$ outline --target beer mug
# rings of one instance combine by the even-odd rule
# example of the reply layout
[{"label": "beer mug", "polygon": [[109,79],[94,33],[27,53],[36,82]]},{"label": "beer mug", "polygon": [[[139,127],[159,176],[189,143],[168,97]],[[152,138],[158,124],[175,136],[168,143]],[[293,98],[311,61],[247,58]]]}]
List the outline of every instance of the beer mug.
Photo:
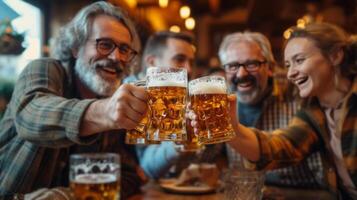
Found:
[{"label": "beer mug", "polygon": [[193,110],[196,114],[198,118],[198,138],[200,143],[205,144],[211,144],[224,142],[229,140],[235,136],[231,122],[228,112],[227,87],[226,82],[224,77],[218,76],[206,76],[190,81],[189,84],[189,89],[191,105]]},{"label": "beer mug", "polygon": [[186,139],[186,133],[185,112],[186,104],[187,82],[187,73],[186,69],[178,68],[166,68],[150,67],[147,71],[147,89],[149,97],[148,103],[150,111],[150,122],[147,130],[148,134],[148,140],[157,141],[162,141],[166,140],[173,141],[181,141]]},{"label": "beer mug", "polygon": [[128,130],[125,137],[125,143],[128,144],[145,144],[149,141],[146,140],[146,126],[148,122],[147,114],[139,123],[135,129]]},{"label": "beer mug", "polygon": [[[146,138],[147,127],[148,121],[148,115],[149,109],[148,111],[144,117],[139,123],[135,129],[128,130],[126,134],[125,141],[126,144],[145,144],[149,143]],[[144,80],[141,80],[134,82],[134,85],[139,86],[145,87],[146,85],[146,81]]]},{"label": "beer mug", "polygon": [[120,163],[118,154],[108,153],[102,153],[104,154],[97,153],[89,154],[77,154],[71,155],[70,160],[70,172],[69,176],[70,180],[70,187],[74,196],[76,200],[85,200],[89,199],[108,200],[120,200]]},{"label": "beer mug", "polygon": [[180,146],[178,146],[178,150],[182,152],[197,152],[204,149],[204,145],[203,145],[198,141],[198,137],[194,132],[193,128],[190,124],[190,120],[187,119],[186,124],[187,139],[184,141],[183,141],[176,143]]}]

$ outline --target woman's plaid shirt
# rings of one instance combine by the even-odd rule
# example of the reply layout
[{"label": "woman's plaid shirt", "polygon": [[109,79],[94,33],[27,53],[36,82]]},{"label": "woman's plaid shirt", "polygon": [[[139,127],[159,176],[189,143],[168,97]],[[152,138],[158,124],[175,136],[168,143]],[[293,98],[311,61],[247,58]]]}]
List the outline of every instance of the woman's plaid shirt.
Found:
[{"label": "woman's plaid shirt", "polygon": [[[297,164],[307,156],[318,151],[322,153],[323,163],[327,163],[328,171],[326,177],[331,190],[335,191],[343,189],[338,178],[336,179],[336,173],[334,169],[333,156],[330,145],[330,136],[325,115],[321,107],[316,99],[312,99],[304,105],[302,110],[297,113],[292,119],[287,128],[278,129],[270,133],[254,129],[258,139],[260,147],[261,159],[256,163],[258,169],[275,169],[290,165]],[[355,77],[351,90],[343,102],[341,118],[340,122],[337,126],[337,131],[341,133],[341,143],[344,161],[350,176],[354,184],[357,185],[357,79]]]},{"label": "woman's plaid shirt", "polygon": [[[292,166],[273,170],[268,170],[266,173],[266,184],[270,185],[274,185],[288,187],[313,188],[323,188],[324,183],[323,176],[323,167],[319,153],[314,153],[302,162],[297,165]],[[299,103],[288,98],[284,98],[280,96],[272,94],[266,98],[263,103],[262,112],[259,118],[256,122],[254,126],[255,128],[267,131],[272,131],[279,128],[286,127],[289,121],[294,115],[299,107]],[[230,157],[234,156],[231,148],[227,146],[227,152]]]},{"label": "woman's plaid shirt", "polygon": [[[288,167],[272,170],[267,171],[266,176],[266,183],[268,184],[292,187],[311,188],[321,188],[325,187],[325,182],[323,179],[323,165],[321,159],[320,153],[316,152],[305,159],[297,165],[295,165]],[[293,116],[296,112],[298,108],[298,101],[285,101],[277,96],[273,96],[265,101],[265,107],[262,115],[260,119],[255,126],[256,128],[268,131],[272,131],[276,129],[286,127]]]}]

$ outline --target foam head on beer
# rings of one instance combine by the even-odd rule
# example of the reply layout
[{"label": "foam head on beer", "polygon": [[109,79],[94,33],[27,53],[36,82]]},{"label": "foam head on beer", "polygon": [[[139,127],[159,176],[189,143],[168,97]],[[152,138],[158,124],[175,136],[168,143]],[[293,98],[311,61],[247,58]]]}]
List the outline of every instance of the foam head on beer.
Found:
[{"label": "foam head on beer", "polygon": [[217,76],[209,76],[209,78],[203,77],[200,79],[196,79],[190,82],[189,87],[189,91],[190,95],[205,94],[226,94],[227,89],[224,78]]},{"label": "foam head on beer", "polygon": [[186,87],[186,84],[184,82],[176,81],[159,80],[154,80],[150,82],[147,87]]},{"label": "foam head on beer", "polygon": [[147,70],[147,87],[187,87],[187,69],[171,68],[151,67],[150,66]]},{"label": "foam head on beer", "polygon": [[74,180],[72,180],[72,182],[84,184],[99,184],[110,183],[118,181],[118,177],[116,175],[103,173],[99,173],[97,174],[81,174],[76,176]]}]

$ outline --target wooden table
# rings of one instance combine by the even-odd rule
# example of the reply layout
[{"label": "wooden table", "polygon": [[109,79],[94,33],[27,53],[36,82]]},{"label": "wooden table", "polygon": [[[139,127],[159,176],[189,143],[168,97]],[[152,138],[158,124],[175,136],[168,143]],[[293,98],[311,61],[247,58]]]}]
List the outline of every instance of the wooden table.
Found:
[{"label": "wooden table", "polygon": [[[151,181],[142,188],[142,193],[136,195],[129,198],[129,200],[223,200],[224,198],[223,193],[195,194],[197,195],[178,194],[168,193],[161,189],[158,183],[154,182],[155,181]],[[314,200],[324,199],[325,200],[332,200],[335,198],[326,191],[319,190],[299,189],[283,188],[273,187],[269,186],[269,187],[265,186],[264,191],[264,195],[263,200]]]},{"label": "wooden table", "polygon": [[223,193],[219,193],[199,194],[190,194],[192,195],[184,194],[178,194],[170,193],[166,192],[160,188],[159,184],[153,181],[151,181],[143,187],[142,188],[142,194],[140,194],[130,197],[129,200],[222,200],[223,198]]}]

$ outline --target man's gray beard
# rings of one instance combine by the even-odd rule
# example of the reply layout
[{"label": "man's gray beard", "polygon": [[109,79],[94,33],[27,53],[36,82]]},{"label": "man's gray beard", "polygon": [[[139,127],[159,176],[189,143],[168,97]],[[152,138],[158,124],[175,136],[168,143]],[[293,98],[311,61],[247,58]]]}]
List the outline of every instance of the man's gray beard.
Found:
[{"label": "man's gray beard", "polygon": [[114,93],[121,83],[121,80],[119,79],[115,82],[109,82],[105,80],[97,74],[97,72],[94,66],[86,64],[80,57],[76,61],[75,68],[75,72],[79,78],[82,83],[89,89],[97,95],[102,96],[106,96],[104,97],[110,96]]},{"label": "man's gray beard", "polygon": [[238,96],[238,101],[244,104],[253,105],[259,103],[264,95],[264,93],[260,87],[256,87],[251,91],[247,92],[243,92],[237,91],[237,87],[235,90],[236,90],[237,98]]},{"label": "man's gray beard", "polygon": [[256,102],[257,97],[258,93],[258,91],[256,90],[248,92],[241,92],[237,91],[238,101],[245,104],[255,104]]}]

